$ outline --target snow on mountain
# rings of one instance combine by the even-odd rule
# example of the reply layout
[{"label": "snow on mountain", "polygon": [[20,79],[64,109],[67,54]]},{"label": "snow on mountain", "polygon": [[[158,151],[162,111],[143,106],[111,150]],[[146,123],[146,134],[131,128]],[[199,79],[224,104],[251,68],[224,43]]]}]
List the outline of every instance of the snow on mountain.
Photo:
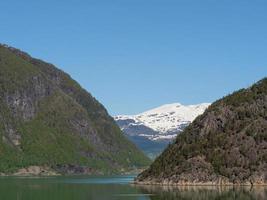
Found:
[{"label": "snow on mountain", "polygon": [[135,115],[124,115],[114,116],[115,120],[120,122],[128,120],[130,122],[120,126],[122,130],[134,126],[138,126],[142,125],[147,127],[157,132],[157,135],[153,135],[144,133],[139,134],[147,137],[153,140],[164,139],[171,139],[176,137],[176,133],[183,130],[183,128],[195,119],[198,115],[202,114],[205,110],[210,104],[209,103],[205,103],[194,105],[183,105],[179,103],[174,103],[172,104],[167,104],[151,110]]},{"label": "snow on mountain", "polygon": [[187,126],[199,115],[203,113],[210,104],[208,103],[204,103],[196,105],[183,105],[179,103],[172,104],[167,104],[151,110],[135,115],[123,115],[115,116],[114,118],[119,126],[123,131],[128,138],[133,142],[149,156],[153,159],[161,153],[167,146],[171,142],[176,138],[177,134],[183,130]]}]

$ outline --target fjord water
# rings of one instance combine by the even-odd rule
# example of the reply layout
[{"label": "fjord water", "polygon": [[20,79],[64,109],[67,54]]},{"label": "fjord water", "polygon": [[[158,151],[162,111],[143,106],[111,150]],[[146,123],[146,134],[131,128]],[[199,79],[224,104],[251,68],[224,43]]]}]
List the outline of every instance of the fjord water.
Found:
[{"label": "fjord water", "polygon": [[242,187],[240,188],[225,187],[221,188],[211,187],[166,187],[144,186],[136,186],[131,184],[135,176],[111,176],[109,177],[52,177],[32,178],[6,177],[0,178],[0,199],[7,200],[86,200],[172,200],[176,199],[191,200],[216,200],[265,200],[267,197],[267,189],[263,187],[253,188]]}]

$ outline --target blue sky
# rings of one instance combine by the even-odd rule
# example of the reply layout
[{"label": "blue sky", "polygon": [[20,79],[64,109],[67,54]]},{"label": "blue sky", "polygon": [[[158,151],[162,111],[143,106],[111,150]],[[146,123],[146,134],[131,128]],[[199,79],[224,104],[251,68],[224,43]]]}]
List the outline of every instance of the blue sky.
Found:
[{"label": "blue sky", "polygon": [[46,0],[40,1],[28,0],[20,1],[9,0],[0,2],[0,42],[14,46],[23,50],[34,56],[52,63],[67,72],[106,106],[111,115],[122,114],[134,114],[167,103],[180,102],[184,104],[191,104],[205,102],[211,102],[240,88],[246,87],[267,75],[267,1],[263,0],[139,0],[68,0],[64,1]]}]

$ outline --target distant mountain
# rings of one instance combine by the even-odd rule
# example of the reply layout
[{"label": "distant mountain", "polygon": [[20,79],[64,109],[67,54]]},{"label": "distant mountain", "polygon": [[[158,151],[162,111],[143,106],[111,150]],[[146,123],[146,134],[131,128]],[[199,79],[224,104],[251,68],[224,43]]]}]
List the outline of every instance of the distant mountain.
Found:
[{"label": "distant mountain", "polygon": [[177,135],[180,132],[194,120],[198,115],[202,114],[205,110],[210,104],[206,103],[194,105],[190,105],[186,106],[179,103],[175,103],[173,104],[167,104],[151,110],[135,115],[123,115],[115,116],[114,118],[119,126],[126,135],[138,146],[148,155],[153,158],[159,154]]},{"label": "distant mountain", "polygon": [[230,185],[234,184],[241,185],[267,185],[267,78],[266,78],[246,89],[242,89],[213,103],[203,114],[198,117],[181,133],[177,137],[174,143],[169,146],[153,163],[150,167],[138,176],[137,183],[146,184],[187,185]]},{"label": "distant mountain", "polygon": [[109,116],[105,108],[89,93],[85,90],[67,74],[50,64],[40,60],[33,58],[29,55],[17,49],[4,45],[0,45],[0,172],[10,174],[14,173],[18,174],[37,173],[90,174],[101,173],[120,173],[138,167],[146,166],[150,160],[133,144],[124,136],[112,117]]}]

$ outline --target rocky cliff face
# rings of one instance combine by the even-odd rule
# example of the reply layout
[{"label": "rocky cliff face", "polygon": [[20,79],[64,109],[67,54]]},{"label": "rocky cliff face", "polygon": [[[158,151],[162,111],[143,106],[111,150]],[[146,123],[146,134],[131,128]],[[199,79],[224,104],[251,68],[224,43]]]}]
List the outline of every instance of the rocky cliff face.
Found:
[{"label": "rocky cliff face", "polygon": [[3,45],[0,45],[0,159],[0,171],[10,173],[22,168],[26,168],[30,166],[44,166],[68,173],[81,173],[85,172],[96,173],[100,173],[121,172],[129,169],[146,165],[150,162],[134,145],[125,138],[112,118],[101,104],[68,75],[51,64],[33,58],[20,50]]},{"label": "rocky cliff face", "polygon": [[243,89],[218,101],[213,104],[178,136],[174,144],[170,145],[152,165],[149,169],[140,174],[137,179],[137,183],[152,184],[196,185],[222,185],[241,184],[245,185],[258,184],[267,184],[267,80],[266,78],[247,89]]}]

